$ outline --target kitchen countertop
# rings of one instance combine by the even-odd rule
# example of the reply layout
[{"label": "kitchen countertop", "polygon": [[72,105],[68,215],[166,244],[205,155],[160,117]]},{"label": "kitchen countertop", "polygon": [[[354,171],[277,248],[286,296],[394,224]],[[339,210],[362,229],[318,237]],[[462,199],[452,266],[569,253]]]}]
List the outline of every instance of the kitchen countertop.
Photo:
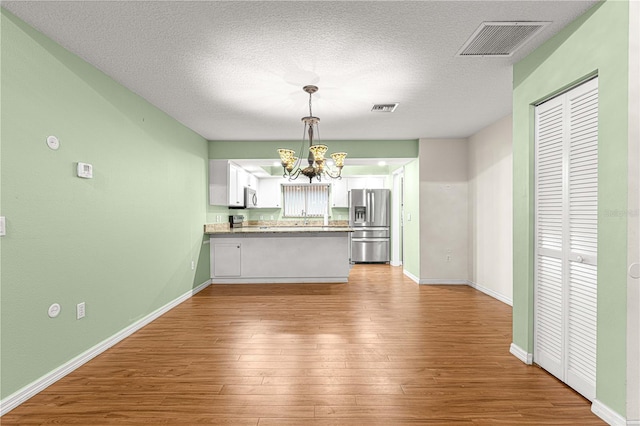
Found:
[{"label": "kitchen countertop", "polygon": [[205,225],[205,234],[213,235],[220,234],[248,234],[283,233],[310,233],[327,232],[331,233],[340,232],[352,232],[353,228],[342,226],[277,226],[273,227],[249,226],[238,228],[232,228],[220,230],[211,225]]}]

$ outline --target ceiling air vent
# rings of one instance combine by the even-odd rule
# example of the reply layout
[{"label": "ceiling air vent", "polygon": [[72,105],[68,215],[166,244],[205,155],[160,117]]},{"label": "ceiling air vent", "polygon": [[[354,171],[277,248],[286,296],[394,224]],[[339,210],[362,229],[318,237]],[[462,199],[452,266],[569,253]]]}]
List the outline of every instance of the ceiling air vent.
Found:
[{"label": "ceiling air vent", "polygon": [[394,112],[397,107],[400,104],[396,103],[392,103],[392,104],[374,104],[371,111],[376,112]]},{"label": "ceiling air vent", "polygon": [[483,22],[480,26],[458,52],[457,56],[496,56],[501,57],[510,56],[518,49],[545,27],[550,22]]}]

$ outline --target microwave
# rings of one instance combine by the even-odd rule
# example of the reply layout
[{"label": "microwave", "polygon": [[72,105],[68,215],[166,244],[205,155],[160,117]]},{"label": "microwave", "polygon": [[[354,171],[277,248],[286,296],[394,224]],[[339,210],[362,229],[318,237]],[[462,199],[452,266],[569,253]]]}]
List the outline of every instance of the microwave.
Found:
[{"label": "microwave", "polygon": [[251,188],[245,187],[244,190],[244,204],[245,208],[257,208],[258,206],[258,202],[256,190]]}]

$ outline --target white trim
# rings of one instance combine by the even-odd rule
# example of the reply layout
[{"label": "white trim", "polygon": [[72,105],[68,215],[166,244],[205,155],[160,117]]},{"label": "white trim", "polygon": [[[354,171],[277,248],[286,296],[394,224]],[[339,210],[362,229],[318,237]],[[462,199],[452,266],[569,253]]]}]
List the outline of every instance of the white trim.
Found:
[{"label": "white trim", "polygon": [[508,298],[501,294],[493,290],[468,280],[460,279],[420,279],[406,270],[407,269],[403,269],[403,274],[410,278],[413,281],[420,285],[467,285],[489,296],[510,306],[513,305],[512,299]]},{"label": "white trim", "polygon": [[36,380],[0,401],[0,416],[4,415],[38,393],[45,389],[100,354],[153,321],[176,306],[188,299],[211,284],[211,280],[208,280],[154,311],[132,324],[92,347]]},{"label": "white trim", "polygon": [[511,343],[509,352],[524,363],[528,365],[532,365],[533,363],[533,355],[532,353],[528,353],[523,349],[514,343]]},{"label": "white trim", "polygon": [[405,269],[403,267],[403,274],[409,278],[413,281],[418,284],[420,284],[420,279]]},{"label": "white trim", "polygon": [[481,292],[502,302],[510,306],[513,306],[513,300],[493,290],[471,281],[468,281],[468,285],[473,288]]},{"label": "white trim", "polygon": [[289,284],[312,283],[348,283],[348,276],[343,277],[284,277],[262,278],[253,278],[241,277],[235,278],[231,277],[219,278],[214,278],[211,280],[212,284]]},{"label": "white trim", "polygon": [[392,260],[390,263],[390,267],[391,266],[397,267],[402,266],[402,262],[400,261],[396,262]]},{"label": "white trim", "polygon": [[[640,367],[638,363],[638,355],[640,351],[640,280],[637,279],[640,260],[640,220],[637,215],[630,215],[627,219],[627,254],[628,268],[626,309],[627,307],[626,334],[626,410],[627,424],[640,426]],[[638,163],[640,156],[640,124],[637,119],[640,109],[640,2],[629,1],[629,29],[628,120],[628,200],[627,208],[629,212],[637,212],[640,205],[640,167]],[[634,266],[636,270],[632,272]]]},{"label": "white trim", "polygon": [[612,426],[626,426],[627,422],[625,418],[617,413],[597,399],[594,399],[592,403],[591,410],[594,414],[600,418],[608,424]]},{"label": "white trim", "polygon": [[420,279],[418,284],[425,285],[469,285],[469,281],[461,279]]}]

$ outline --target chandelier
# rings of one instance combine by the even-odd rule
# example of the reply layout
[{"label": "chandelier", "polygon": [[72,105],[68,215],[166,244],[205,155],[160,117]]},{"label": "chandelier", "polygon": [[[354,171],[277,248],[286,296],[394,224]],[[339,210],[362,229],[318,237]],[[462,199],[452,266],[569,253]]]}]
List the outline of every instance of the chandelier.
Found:
[{"label": "chandelier", "polygon": [[301,117],[304,124],[301,152],[303,152],[305,145],[305,139],[308,134],[308,157],[307,155],[308,166],[301,168],[302,160],[295,156],[295,151],[288,149],[278,149],[278,151],[284,171],[283,177],[287,178],[291,181],[297,179],[301,174],[309,178],[310,184],[314,177],[320,182],[323,175],[333,179],[341,179],[341,173],[347,153],[343,152],[332,153],[330,156],[334,162],[335,170],[331,169],[327,163],[324,156],[328,149],[327,145],[319,144],[314,144],[314,135],[319,135],[319,123],[320,119],[312,115],[312,94],[318,91],[318,87],[313,85],[308,85],[303,87],[304,91],[309,94],[309,116]]}]

